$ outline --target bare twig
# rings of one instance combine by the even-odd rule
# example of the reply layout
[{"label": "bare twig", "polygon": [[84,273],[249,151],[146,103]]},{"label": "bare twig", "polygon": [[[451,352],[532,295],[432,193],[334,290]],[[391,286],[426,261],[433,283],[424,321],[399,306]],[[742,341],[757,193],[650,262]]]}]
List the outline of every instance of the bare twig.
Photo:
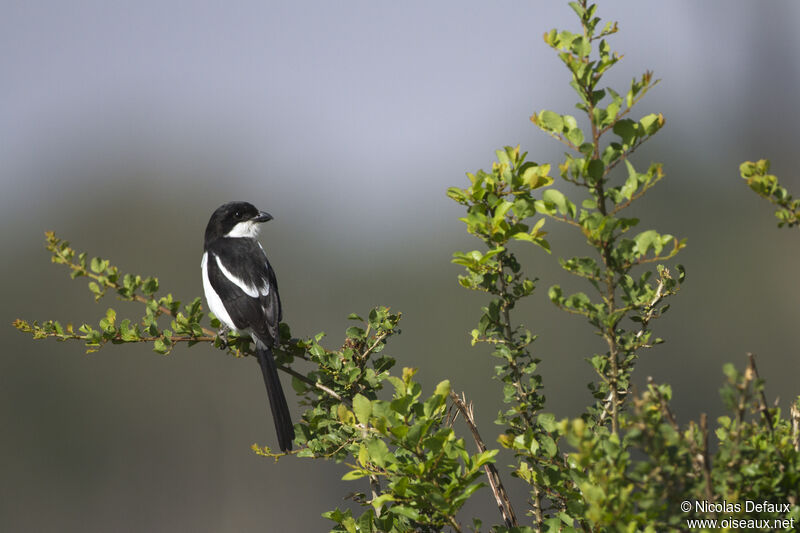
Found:
[{"label": "bare twig", "polygon": [[461,533],[462,529],[460,525],[455,519],[452,515],[448,517],[450,524],[457,533]]},{"label": "bare twig", "polygon": [[[767,422],[768,428],[771,435],[773,432],[773,421],[767,403],[765,394],[762,388],[756,384],[758,388],[759,398],[759,410]],[[748,370],[751,370],[754,380],[761,380],[755,363],[755,358],[754,354],[748,352],[747,354],[749,362],[748,365]]]},{"label": "bare twig", "polygon": [[[517,527],[517,520],[510,501],[494,464],[486,463],[484,467],[494,496],[500,512],[508,528]],[[450,395],[451,399],[458,410],[463,416],[472,434],[477,446],[478,450],[482,453],[486,451],[486,447],[481,438],[474,420],[473,410],[471,402],[468,404],[464,395],[460,397],[451,390]],[[541,523],[541,510],[536,522]]]},{"label": "bare twig", "polygon": [[374,343],[370,346],[361,354],[361,359],[366,360],[371,352],[389,335],[388,331],[381,333],[375,337]]},{"label": "bare twig", "polygon": [[662,277],[658,281],[654,297],[647,305],[645,309],[648,309],[642,318],[640,330],[637,333],[635,338],[638,340],[644,335],[650,322],[656,313],[656,305],[664,298],[665,278],[670,280],[670,274],[667,268],[664,268]]},{"label": "bare twig", "polygon": [[700,426],[702,433],[703,440],[702,451],[698,458],[701,466],[705,484],[706,497],[708,501],[714,501],[711,480],[711,465],[709,455],[708,434],[707,417],[706,413],[702,413],[700,417]]},{"label": "bare twig", "polygon": [[549,217],[571,225],[580,228],[582,227],[580,223],[567,217],[566,215],[556,215],[545,212],[544,214]]}]

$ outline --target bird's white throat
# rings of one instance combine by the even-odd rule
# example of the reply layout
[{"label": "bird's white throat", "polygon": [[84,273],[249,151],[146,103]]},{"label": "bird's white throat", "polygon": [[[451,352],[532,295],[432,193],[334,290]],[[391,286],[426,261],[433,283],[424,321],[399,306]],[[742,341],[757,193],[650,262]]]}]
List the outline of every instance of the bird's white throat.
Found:
[{"label": "bird's white throat", "polygon": [[236,224],[226,235],[226,237],[241,238],[256,238],[260,230],[260,226],[258,223],[251,221],[244,221]]}]

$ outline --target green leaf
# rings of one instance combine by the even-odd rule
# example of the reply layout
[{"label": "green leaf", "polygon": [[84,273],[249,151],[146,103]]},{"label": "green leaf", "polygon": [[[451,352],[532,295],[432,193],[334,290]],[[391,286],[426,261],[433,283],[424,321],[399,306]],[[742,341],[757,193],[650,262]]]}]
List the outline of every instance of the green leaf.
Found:
[{"label": "green leaf", "polygon": [[361,394],[356,394],[353,398],[353,411],[358,421],[363,424],[368,424],[372,411],[372,405],[371,401]]},{"label": "green leaf", "polygon": [[512,163],[512,162],[508,155],[506,150],[501,150],[499,149],[495,151],[495,153],[498,161],[502,164],[509,165],[509,167]]},{"label": "green leaf", "polygon": [[351,411],[343,404],[339,404],[336,409],[338,418],[343,424],[348,425],[354,425],[355,421],[355,417],[352,411]]},{"label": "green leaf", "polygon": [[576,209],[575,205],[562,193],[555,189],[547,189],[542,196],[542,201],[546,204],[551,204],[555,206],[559,212],[572,218],[575,218]]},{"label": "green leaf", "polygon": [[620,190],[621,195],[627,200],[630,200],[633,195],[639,187],[639,174],[635,170],[632,164],[626,158],[625,163],[629,174],[624,184]]},{"label": "green leaf", "polygon": [[386,493],[377,497],[370,501],[370,503],[374,509],[376,513],[380,512],[380,511],[384,506],[387,502],[393,502],[397,499],[390,493]]},{"label": "green leaf", "polygon": [[108,261],[101,259],[98,257],[93,257],[91,262],[89,266],[95,274],[99,274],[105,271],[108,266]]},{"label": "green leaf", "polygon": [[346,330],[345,334],[348,339],[360,340],[364,339],[366,335],[366,331],[362,328],[358,326],[352,326]]},{"label": "green leaf", "polygon": [[116,311],[111,308],[107,309],[105,318],[100,320],[100,325],[103,330],[114,330],[116,318]]},{"label": "green leaf", "polygon": [[522,195],[516,199],[512,208],[514,213],[518,219],[523,220],[535,214],[535,200],[531,197],[527,195],[523,196]]},{"label": "green leaf", "polygon": [[755,175],[765,175],[769,171],[770,165],[770,160],[762,159],[756,162],[749,161],[743,162],[740,166],[740,172],[742,177],[746,179]]},{"label": "green leaf", "polygon": [[459,203],[464,205],[468,205],[469,201],[469,197],[467,193],[463,190],[459,188],[455,187],[448,188],[446,193],[448,197]]},{"label": "green leaf", "polygon": [[120,338],[125,341],[131,342],[139,339],[139,335],[135,327],[131,327],[131,321],[126,318],[119,326]]},{"label": "green leaf", "polygon": [[144,280],[142,287],[142,290],[145,295],[151,296],[157,292],[159,286],[158,279],[153,277],[149,277]]},{"label": "green leaf", "polygon": [[556,431],[556,426],[555,415],[551,413],[541,413],[537,418],[537,420],[544,430],[549,433],[552,433]]},{"label": "green leaf", "polygon": [[564,127],[564,122],[561,115],[549,110],[543,110],[538,115],[537,120],[539,125],[545,129],[557,133],[561,133]]},{"label": "green leaf", "polygon": [[167,354],[170,351],[170,347],[167,342],[165,338],[159,338],[154,341],[154,351],[163,355]]},{"label": "green leaf", "polygon": [[566,124],[566,119],[571,117],[565,116],[565,124],[568,129],[566,135],[567,140],[577,147],[579,147],[583,144],[584,140],[584,136],[583,132],[577,125],[573,126]]},{"label": "green leaf", "polygon": [[617,121],[613,128],[613,132],[620,137],[623,146],[627,148],[633,144],[637,136],[637,125],[632,119],[622,119]]},{"label": "green leaf", "polygon": [[480,453],[474,456],[473,459],[474,466],[476,469],[481,467],[488,463],[492,463],[494,458],[500,451],[496,449],[491,449]]},{"label": "green leaf", "polygon": [[601,160],[597,159],[593,159],[588,162],[587,168],[587,175],[591,178],[594,183],[600,182],[602,180],[604,171],[605,171],[605,166]]},{"label": "green leaf", "polygon": [[608,120],[611,121],[615,120],[620,110],[621,102],[615,102],[617,101],[611,103],[607,106],[607,110]]},{"label": "green leaf", "polygon": [[451,387],[449,380],[444,380],[437,384],[435,389],[434,394],[440,396],[448,397],[450,393]]},{"label": "green leaf", "polygon": [[522,168],[520,175],[521,182],[531,189],[535,189],[549,185],[553,182],[552,178],[548,176],[550,169],[550,164],[539,165],[532,163],[526,163]]},{"label": "green leaf", "polygon": [[403,505],[393,505],[391,508],[392,513],[400,515],[415,521],[419,521],[420,515],[418,511],[414,508]]},{"label": "green leaf", "polygon": [[639,123],[642,127],[645,134],[649,136],[654,134],[663,126],[664,122],[664,116],[660,114],[650,114],[640,119]]},{"label": "green leaf", "polygon": [[577,55],[581,57],[587,57],[591,52],[591,44],[590,40],[581,36],[573,40],[571,50]]},{"label": "green leaf", "polygon": [[350,480],[354,480],[369,476],[370,472],[366,470],[360,469],[354,469],[349,471],[342,476],[342,480],[348,481]]},{"label": "green leaf", "polygon": [[513,203],[505,200],[503,200],[500,204],[495,210],[494,214],[492,218],[492,222],[494,226],[498,226],[505,216],[508,211],[513,207]]},{"label": "green leaf", "polygon": [[374,438],[367,442],[367,450],[369,454],[370,461],[382,468],[383,467],[394,462],[394,457],[390,452],[386,444],[382,439]]},{"label": "green leaf", "polygon": [[548,435],[545,435],[540,438],[540,442],[544,450],[550,458],[555,456],[558,450],[557,446],[554,440]]},{"label": "green leaf", "polygon": [[645,256],[651,248],[652,248],[655,255],[659,255],[663,249],[664,245],[674,238],[670,235],[661,235],[654,230],[647,230],[634,237],[635,248],[634,252],[639,256]]}]

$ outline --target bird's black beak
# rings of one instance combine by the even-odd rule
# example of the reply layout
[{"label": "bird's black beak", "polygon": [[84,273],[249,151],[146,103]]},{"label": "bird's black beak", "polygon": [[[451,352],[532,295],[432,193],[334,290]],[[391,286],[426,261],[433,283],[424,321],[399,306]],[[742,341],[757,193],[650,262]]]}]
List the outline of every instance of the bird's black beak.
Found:
[{"label": "bird's black beak", "polygon": [[255,222],[261,223],[269,221],[273,219],[273,216],[268,213],[261,211],[258,216],[254,217],[252,220]]}]

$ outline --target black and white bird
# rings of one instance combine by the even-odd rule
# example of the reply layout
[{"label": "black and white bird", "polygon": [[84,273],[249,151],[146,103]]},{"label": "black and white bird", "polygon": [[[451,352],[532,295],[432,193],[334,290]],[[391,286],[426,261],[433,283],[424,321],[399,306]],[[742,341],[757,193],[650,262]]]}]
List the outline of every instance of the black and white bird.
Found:
[{"label": "black and white bird", "polygon": [[257,209],[248,202],[229,202],[214,211],[205,230],[204,252],[201,265],[204,291],[208,307],[226,328],[250,334],[255,344],[255,350],[263,375],[281,451],[290,451],[295,434],[288,407],[271,349],[279,342],[279,323],[283,316],[275,274],[260,243],[256,239],[261,223],[271,220],[272,216]]}]

